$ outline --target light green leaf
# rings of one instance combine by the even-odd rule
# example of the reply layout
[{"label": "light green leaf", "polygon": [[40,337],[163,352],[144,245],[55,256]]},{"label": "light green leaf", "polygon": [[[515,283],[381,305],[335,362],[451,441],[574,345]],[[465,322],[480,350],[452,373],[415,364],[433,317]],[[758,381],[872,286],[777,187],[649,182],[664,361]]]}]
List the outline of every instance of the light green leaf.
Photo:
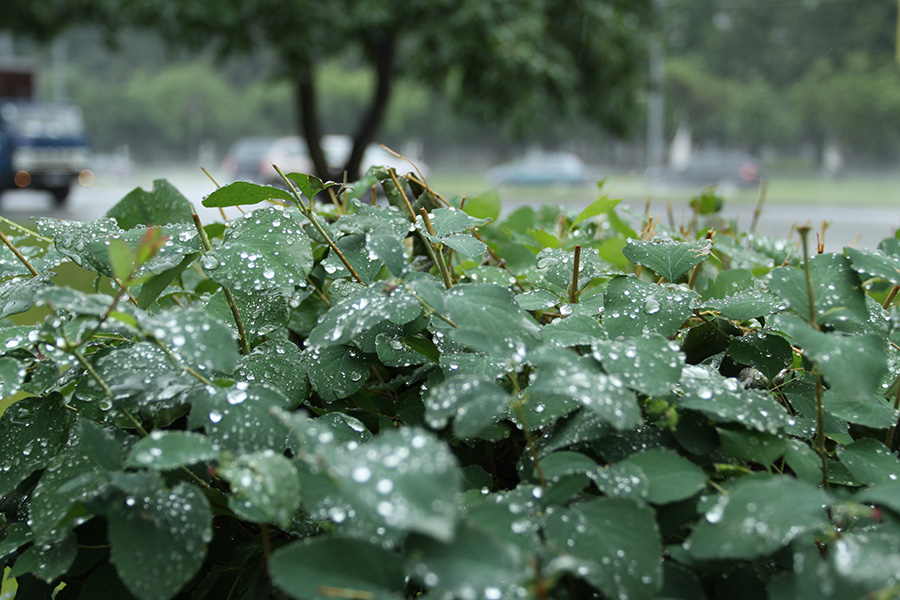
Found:
[{"label": "light green leaf", "polygon": [[488,190],[476,196],[467,198],[464,205],[463,210],[472,217],[479,219],[486,219],[495,220],[499,217],[501,210],[500,194],[495,190]]},{"label": "light green leaf", "polygon": [[603,498],[582,503],[566,509],[556,509],[548,513],[545,530],[547,543],[562,555],[548,564],[549,571],[564,570],[586,581],[610,598],[627,598],[635,600],[647,600],[654,598],[662,582],[660,535],[652,508],[625,498]]},{"label": "light green leaf", "polygon": [[332,181],[324,182],[320,179],[312,175],[297,173],[289,173],[287,176],[307,199],[311,200],[320,192],[330,187],[338,185],[337,183]]},{"label": "light green leaf", "polygon": [[684,547],[697,559],[750,559],[771,554],[805,532],[816,532],[829,525],[825,508],[829,499],[823,491],[808,483],[788,477],[763,475],[740,479],[723,494],[719,496],[715,504],[698,523]]},{"label": "light green leaf", "polygon": [[343,590],[358,594],[354,597],[370,600],[401,600],[404,596],[404,573],[398,555],[377,545],[363,541],[344,538],[316,539],[292,543],[276,550],[271,557],[269,567],[274,585],[292,598],[298,600],[334,600],[334,591]]},{"label": "light green leaf", "polygon": [[670,282],[674,283],[692,268],[706,260],[709,256],[711,248],[711,242],[707,240],[699,242],[680,242],[658,238],[648,241],[629,239],[623,251],[627,259],[635,264],[644,266],[651,269]]},{"label": "light green leaf", "polygon": [[110,560],[129,591],[141,600],[170,600],[198,571],[206,558],[208,542],[212,539],[212,515],[208,500],[200,489],[190,484],[182,483],[169,490],[161,490],[145,497],[129,497],[113,504],[107,513],[109,541],[111,545]]},{"label": "light green leaf", "polygon": [[121,281],[126,281],[132,273],[134,260],[134,257],[131,249],[126,242],[119,238],[113,238],[108,247],[109,259],[113,276]]},{"label": "light green leaf", "polygon": [[616,207],[621,201],[621,199],[610,199],[608,196],[604,195],[598,198],[582,211],[575,219],[572,224],[574,226],[584,221],[608,212]]},{"label": "light green leaf", "polygon": [[230,483],[229,506],[237,515],[252,522],[263,523],[272,523],[284,528],[289,527],[294,514],[300,506],[300,484],[297,471],[292,462],[282,454],[278,454],[269,448],[262,451],[238,456],[235,460],[218,471]]},{"label": "light green leaf", "polygon": [[146,468],[158,470],[168,470],[187,465],[214,460],[218,457],[219,452],[212,440],[200,434],[175,430],[156,430],[135,444],[130,451],[126,466],[136,468]]}]

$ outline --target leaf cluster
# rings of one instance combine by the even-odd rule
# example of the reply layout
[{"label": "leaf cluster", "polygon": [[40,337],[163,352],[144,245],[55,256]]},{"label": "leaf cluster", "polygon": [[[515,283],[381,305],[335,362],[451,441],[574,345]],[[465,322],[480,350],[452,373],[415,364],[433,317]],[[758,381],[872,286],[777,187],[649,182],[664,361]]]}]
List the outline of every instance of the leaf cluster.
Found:
[{"label": "leaf cluster", "polygon": [[[0,389],[21,396],[1,418],[0,557],[27,598],[89,599],[252,598],[830,598],[895,597],[900,591],[895,553],[900,545],[900,514],[896,425],[900,393],[891,287],[900,282],[900,241],[887,238],[878,251],[852,249],[810,257],[785,242],[738,231],[698,207],[691,223],[667,226],[623,209],[605,194],[579,214],[560,206],[524,207],[502,217],[496,196],[446,200],[417,177],[375,167],[360,182],[343,188],[300,173],[284,176],[288,190],[236,182],[206,197],[205,206],[263,205],[230,222],[203,226],[186,200],[165,182],[128,195],[103,219],[87,223],[43,220],[37,231],[13,238],[0,256],[0,319],[43,305],[50,315],[38,324],[0,326]],[[84,293],[54,284],[52,270],[70,261],[94,272],[114,293]],[[369,203],[375,185],[388,205]],[[700,220],[715,218],[718,232]]]}]

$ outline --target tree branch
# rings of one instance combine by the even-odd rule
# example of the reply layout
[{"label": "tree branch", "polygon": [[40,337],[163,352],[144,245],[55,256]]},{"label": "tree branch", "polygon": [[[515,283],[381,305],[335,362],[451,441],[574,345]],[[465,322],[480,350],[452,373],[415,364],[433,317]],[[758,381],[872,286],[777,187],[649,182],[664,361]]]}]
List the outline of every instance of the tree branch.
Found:
[{"label": "tree branch", "polygon": [[385,36],[370,43],[368,55],[375,69],[376,77],[376,84],[372,100],[367,110],[361,119],[354,136],[352,151],[344,167],[350,182],[359,179],[362,160],[366,149],[374,141],[376,133],[385,117],[393,89],[394,75],[395,42],[393,36]]},{"label": "tree branch", "polygon": [[317,97],[312,67],[294,71],[293,80],[295,86],[297,118],[302,133],[305,139],[310,156],[317,176],[324,181],[333,180],[328,163],[321,146],[322,134],[319,121]]}]

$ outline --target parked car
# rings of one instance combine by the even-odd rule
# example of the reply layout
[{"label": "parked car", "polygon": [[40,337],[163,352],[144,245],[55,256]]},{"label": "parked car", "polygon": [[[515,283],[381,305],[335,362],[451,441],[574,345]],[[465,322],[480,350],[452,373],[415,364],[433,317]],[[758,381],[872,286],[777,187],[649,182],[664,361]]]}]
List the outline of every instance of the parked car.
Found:
[{"label": "parked car", "polygon": [[505,185],[522,186],[549,185],[583,185],[595,182],[597,178],[576,155],[564,152],[552,152],[536,151],[527,154],[509,162],[498,165],[488,170],[487,179],[492,185],[499,186]]},{"label": "parked car", "polygon": [[685,166],[679,169],[668,167],[648,169],[647,177],[651,182],[659,184],[688,185],[705,187],[715,185],[725,188],[757,187],[762,179],[763,171],[760,161],[755,157],[747,153],[736,151],[725,151],[704,150],[694,152]]}]

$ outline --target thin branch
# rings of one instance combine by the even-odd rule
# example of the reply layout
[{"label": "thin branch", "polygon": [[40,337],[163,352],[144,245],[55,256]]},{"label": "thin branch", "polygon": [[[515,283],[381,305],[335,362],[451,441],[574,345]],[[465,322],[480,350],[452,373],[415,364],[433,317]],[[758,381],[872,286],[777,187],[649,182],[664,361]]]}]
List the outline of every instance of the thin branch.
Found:
[{"label": "thin branch", "polygon": [[14,254],[19,260],[31,273],[34,277],[38,277],[40,274],[34,267],[5,234],[1,229],[0,232],[0,239]]}]

